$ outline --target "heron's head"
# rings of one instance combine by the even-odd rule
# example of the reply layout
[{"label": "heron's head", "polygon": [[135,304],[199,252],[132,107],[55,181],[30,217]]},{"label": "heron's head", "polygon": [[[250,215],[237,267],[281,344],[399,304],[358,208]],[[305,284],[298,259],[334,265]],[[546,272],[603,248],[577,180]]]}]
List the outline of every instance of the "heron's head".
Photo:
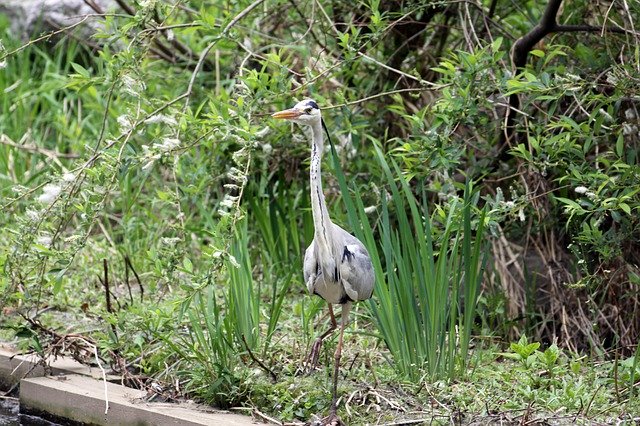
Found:
[{"label": "heron's head", "polygon": [[306,99],[296,104],[293,108],[274,113],[272,116],[277,119],[286,119],[299,124],[311,126],[315,124],[320,124],[321,120],[321,115],[320,110],[316,102],[311,99]]}]

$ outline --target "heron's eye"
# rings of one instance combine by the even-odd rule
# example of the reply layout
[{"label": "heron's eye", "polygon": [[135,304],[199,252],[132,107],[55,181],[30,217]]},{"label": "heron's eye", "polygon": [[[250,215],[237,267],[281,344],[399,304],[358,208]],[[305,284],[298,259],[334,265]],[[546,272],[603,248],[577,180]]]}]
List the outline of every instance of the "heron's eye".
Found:
[{"label": "heron's eye", "polygon": [[312,110],[313,109],[309,107],[304,110],[305,114],[311,114]]}]

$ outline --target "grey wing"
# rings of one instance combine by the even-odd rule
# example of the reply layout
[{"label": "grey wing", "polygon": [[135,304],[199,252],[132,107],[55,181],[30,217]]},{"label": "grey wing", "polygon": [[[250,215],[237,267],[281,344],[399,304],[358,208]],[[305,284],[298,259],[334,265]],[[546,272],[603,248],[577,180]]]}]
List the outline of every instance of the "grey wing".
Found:
[{"label": "grey wing", "polygon": [[315,280],[315,276],[317,272],[317,262],[315,254],[315,239],[309,246],[306,250],[303,263],[303,273],[304,281],[310,294],[314,293],[313,285]]},{"label": "grey wing", "polygon": [[372,295],[375,282],[375,276],[370,256],[366,248],[358,239],[341,229],[344,234],[344,244],[341,255],[340,264],[340,272],[347,295],[355,301],[369,299]]}]

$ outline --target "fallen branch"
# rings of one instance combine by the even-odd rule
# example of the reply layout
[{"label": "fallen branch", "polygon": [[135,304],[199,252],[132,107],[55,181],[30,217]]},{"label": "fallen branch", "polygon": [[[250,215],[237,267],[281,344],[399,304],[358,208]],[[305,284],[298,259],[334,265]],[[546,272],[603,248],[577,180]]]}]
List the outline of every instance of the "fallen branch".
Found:
[{"label": "fallen branch", "polygon": [[249,347],[247,343],[246,339],[244,335],[242,335],[242,340],[249,355],[251,359],[255,362],[265,371],[271,376],[273,383],[277,382],[277,376],[274,372],[255,356]]}]

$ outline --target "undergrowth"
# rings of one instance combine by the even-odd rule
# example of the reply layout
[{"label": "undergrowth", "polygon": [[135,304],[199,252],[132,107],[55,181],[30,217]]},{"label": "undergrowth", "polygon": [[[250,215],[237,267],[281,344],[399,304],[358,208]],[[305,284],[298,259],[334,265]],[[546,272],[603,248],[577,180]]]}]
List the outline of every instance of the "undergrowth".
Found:
[{"label": "undergrowth", "polygon": [[321,369],[307,378],[300,367],[315,337],[329,325],[324,302],[308,295],[302,281],[302,255],[313,234],[308,193],[308,138],[299,128],[273,124],[268,115],[310,95],[321,105],[336,148],[325,153],[323,178],[332,218],[361,239],[372,254],[377,279],[373,300],[356,305],[347,334],[340,383],[340,415],[351,424],[377,424],[407,419],[441,422],[610,422],[633,419],[638,411],[640,303],[638,121],[637,2],[621,8],[581,0],[555,14],[562,26],[529,51],[525,65],[513,63],[514,42],[538,22],[552,2],[532,2],[517,8],[496,1],[488,5],[447,2],[240,1],[230,5],[194,0],[175,4],[161,1],[130,2],[131,12],[93,16],[104,24],[88,45],[73,37],[44,37],[24,45],[0,22],[0,225],[0,336],[47,359],[68,352],[84,363],[95,364],[95,351],[130,385],[159,391],[168,400],[185,397],[300,424],[328,408],[335,338],[322,349]]}]

